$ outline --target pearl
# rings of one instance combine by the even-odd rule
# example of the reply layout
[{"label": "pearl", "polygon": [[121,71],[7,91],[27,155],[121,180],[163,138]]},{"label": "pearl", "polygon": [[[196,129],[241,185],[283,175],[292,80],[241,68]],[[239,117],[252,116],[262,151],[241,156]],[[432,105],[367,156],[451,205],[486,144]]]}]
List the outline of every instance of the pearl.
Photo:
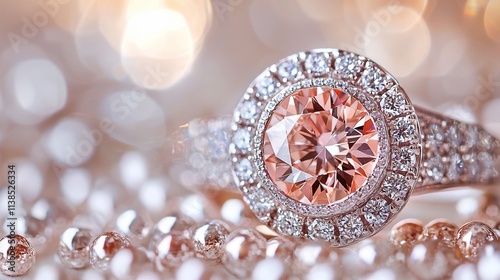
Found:
[{"label": "pearl", "polygon": [[64,231],[60,238],[58,249],[58,255],[62,263],[67,267],[77,269],[84,268],[89,265],[90,259],[89,246],[92,241],[93,234],[90,230],[86,229],[78,228],[74,227],[70,227]]},{"label": "pearl", "polygon": [[401,221],[394,226],[391,231],[390,236],[390,240],[394,245],[402,247],[411,247],[414,242],[416,242],[423,231],[423,225],[420,221],[412,219],[407,219],[402,221]]},{"label": "pearl", "polygon": [[476,260],[478,256],[478,253],[485,244],[492,241],[498,240],[498,238],[493,230],[489,226],[485,224],[480,222],[475,221],[464,224],[457,232],[455,238],[455,246],[457,250],[461,252],[462,256],[467,260],[472,261]]},{"label": "pearl", "polygon": [[188,259],[194,256],[193,246],[190,239],[180,232],[172,232],[165,235],[159,240],[154,249],[154,260],[156,268],[160,271],[171,270],[179,266],[183,262]]},{"label": "pearl", "polygon": [[222,253],[221,249],[225,240],[229,234],[228,226],[224,223],[217,220],[213,220],[213,221],[206,223],[194,230],[193,238],[193,242],[196,253],[198,257],[207,259],[208,260],[219,260]]},{"label": "pearl", "polygon": [[124,248],[127,248],[131,246],[129,240],[120,234],[116,232],[106,232],[99,235],[94,239],[90,245],[90,262],[93,268],[101,271],[105,271],[109,268],[110,260],[115,256],[118,251]]},{"label": "pearl", "polygon": [[239,278],[248,278],[253,268],[257,262],[265,257],[266,251],[266,241],[258,232],[253,229],[237,229],[228,236],[223,247],[222,263],[227,270]]},{"label": "pearl", "polygon": [[12,236],[8,235],[3,237],[0,241],[0,271],[4,274],[8,276],[19,276],[23,275],[34,265],[36,258],[36,252],[27,239],[20,235],[16,235],[18,234]]},{"label": "pearl", "polygon": [[422,234],[420,240],[436,240],[448,246],[452,247],[454,244],[454,240],[455,234],[458,229],[456,225],[449,222],[445,220],[439,219],[430,222],[424,226]]}]

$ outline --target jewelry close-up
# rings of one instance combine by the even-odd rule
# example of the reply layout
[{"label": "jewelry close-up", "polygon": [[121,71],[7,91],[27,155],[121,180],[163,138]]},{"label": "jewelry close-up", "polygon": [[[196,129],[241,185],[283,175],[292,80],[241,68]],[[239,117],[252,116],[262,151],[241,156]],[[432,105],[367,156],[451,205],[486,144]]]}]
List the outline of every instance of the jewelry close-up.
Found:
[{"label": "jewelry close-up", "polygon": [[432,1],[353,0],[179,0],[75,1],[48,0],[44,1],[0,1],[0,166],[0,280],[365,280],[500,280],[500,40],[500,0]]},{"label": "jewelry close-up", "polygon": [[[290,55],[264,70],[248,87],[232,116],[211,120],[196,120],[191,123],[194,127],[207,126],[206,133],[190,133],[189,127],[181,133],[174,149],[182,150],[197,173],[206,175],[203,182],[227,189],[239,189],[245,201],[259,220],[285,235],[326,240],[334,246],[345,246],[369,237],[383,229],[403,208],[412,194],[424,193],[461,185],[486,185],[494,183],[499,178],[500,142],[478,125],[464,123],[414,106],[397,80],[377,63],[361,55],[337,49],[315,49]],[[185,148],[198,137],[208,138],[217,149],[228,149],[228,153],[200,153],[195,147]],[[196,157],[205,155],[204,162],[213,162],[217,169],[205,173]]]}]

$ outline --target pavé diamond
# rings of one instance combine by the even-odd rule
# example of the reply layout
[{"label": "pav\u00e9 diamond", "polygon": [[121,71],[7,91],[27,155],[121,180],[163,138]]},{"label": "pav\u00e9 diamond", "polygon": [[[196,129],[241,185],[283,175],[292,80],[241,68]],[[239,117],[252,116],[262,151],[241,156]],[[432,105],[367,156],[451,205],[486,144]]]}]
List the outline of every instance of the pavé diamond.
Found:
[{"label": "pav\u00e9 diamond", "polygon": [[398,118],[394,123],[391,129],[392,134],[397,142],[406,142],[411,141],[416,139],[417,131],[417,127],[414,121],[410,119],[406,118]]},{"label": "pav\u00e9 diamond", "polygon": [[334,239],[334,224],[332,220],[319,218],[313,221],[308,227],[308,231],[309,235],[312,239],[318,239],[328,241]]},{"label": "pav\u00e9 diamond", "polygon": [[328,87],[313,87],[299,90],[280,102],[266,124],[264,136],[263,156],[269,177],[282,192],[289,197],[306,204],[330,204],[344,198],[364,185],[377,163],[379,152],[379,135],[372,118],[360,102],[342,90]]},{"label": "pav\u00e9 diamond", "polygon": [[340,75],[347,78],[354,78],[361,69],[361,63],[358,59],[357,56],[352,53],[350,53],[340,57],[335,60],[335,68]]},{"label": "pav\u00e9 diamond", "polygon": [[270,95],[273,94],[277,87],[277,83],[275,82],[271,76],[265,76],[259,81],[255,84],[256,94],[257,97],[261,99],[265,99],[269,98]]},{"label": "pav\u00e9 diamond", "polygon": [[403,199],[406,195],[409,188],[404,176],[397,174],[394,173],[389,176],[386,179],[383,183],[383,187],[382,190],[390,199],[398,201]]},{"label": "pav\u00e9 diamond", "polygon": [[340,236],[346,239],[351,239],[358,238],[362,233],[363,229],[363,225],[362,221],[360,217],[354,214],[349,214],[342,217],[339,221],[339,230]]},{"label": "pav\u00e9 diamond", "polygon": [[329,60],[324,53],[311,53],[306,59],[304,63],[305,68],[309,70],[312,74],[318,75],[322,75],[326,73],[330,70],[329,67]]},{"label": "pav\u00e9 diamond", "polygon": [[399,115],[405,111],[406,109],[407,103],[405,99],[402,94],[398,93],[397,90],[393,89],[385,93],[382,97],[380,104],[384,112],[391,117],[394,117]]},{"label": "pav\u00e9 diamond", "polygon": [[247,121],[249,121],[257,118],[259,114],[258,107],[255,101],[251,100],[250,100],[243,103],[242,104],[240,108],[240,112],[241,118]]},{"label": "pav\u00e9 diamond", "polygon": [[275,205],[274,201],[272,197],[265,189],[258,187],[252,187],[245,196],[245,200],[246,200],[250,207],[256,214],[260,216],[269,214],[273,210]]},{"label": "pav\u00e9 diamond", "polygon": [[371,200],[365,205],[363,209],[364,215],[366,219],[373,227],[377,227],[383,224],[388,218],[390,213],[390,209],[389,205],[386,200],[380,198]]},{"label": "pav\u00e9 diamond", "polygon": [[300,71],[298,66],[296,62],[288,60],[283,62],[278,66],[278,74],[282,77],[287,79],[288,80],[294,80],[298,75]]},{"label": "pav\u00e9 diamond", "polygon": [[388,81],[385,74],[379,68],[373,67],[372,67],[365,69],[365,70],[362,75],[361,80],[361,85],[365,87],[368,92],[372,94],[376,94],[384,90],[388,83],[387,81]]},{"label": "pav\u00e9 diamond", "polygon": [[302,231],[303,223],[303,218],[293,212],[284,210],[279,210],[278,215],[276,219],[276,227],[278,231],[284,234],[294,236],[300,236]]},{"label": "pav\u00e9 diamond", "polygon": [[239,179],[244,180],[249,180],[251,177],[253,173],[251,162],[246,158],[243,158],[237,163],[235,172]]},{"label": "pav\u00e9 diamond", "polygon": [[251,135],[249,131],[245,129],[240,129],[235,132],[232,139],[236,147],[239,151],[246,152],[250,146],[250,143]]},{"label": "pav\u00e9 diamond", "polygon": [[406,171],[412,171],[416,164],[417,158],[415,151],[409,147],[401,147],[397,152],[393,153],[392,157],[393,163],[393,169],[397,170]]}]

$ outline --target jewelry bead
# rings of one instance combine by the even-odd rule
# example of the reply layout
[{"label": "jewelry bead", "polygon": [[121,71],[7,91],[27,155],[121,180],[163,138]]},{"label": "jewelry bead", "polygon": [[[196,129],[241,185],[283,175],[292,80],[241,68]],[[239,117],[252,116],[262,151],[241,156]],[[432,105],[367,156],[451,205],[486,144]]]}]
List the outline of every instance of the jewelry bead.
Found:
[{"label": "jewelry bead", "polygon": [[209,260],[219,260],[222,253],[221,249],[225,240],[229,234],[228,226],[224,223],[217,220],[213,220],[195,229],[192,237],[193,243],[197,256]]},{"label": "jewelry bead", "polygon": [[389,266],[396,261],[396,253],[395,246],[385,240],[366,240],[361,242],[357,250],[350,251],[343,256],[343,262],[350,264],[346,267],[349,268],[349,274],[359,275],[359,277],[379,267]]},{"label": "jewelry bead", "polygon": [[115,256],[118,251],[124,248],[127,248],[131,246],[129,240],[120,234],[116,232],[106,232],[99,235],[94,239],[90,245],[90,263],[94,269],[102,271],[106,271],[109,267],[110,260]]},{"label": "jewelry bead", "polygon": [[141,271],[145,270],[146,266],[149,262],[148,256],[144,250],[133,247],[121,249],[111,258],[110,262],[109,269],[112,275],[116,277],[116,279],[128,280],[132,280],[136,279],[138,275]]},{"label": "jewelry bead", "polygon": [[420,221],[412,219],[406,219],[396,224],[392,229],[390,235],[390,240],[394,245],[404,247],[411,247],[414,242],[416,242],[423,231],[423,225]]},{"label": "jewelry bead", "polygon": [[[0,241],[0,268],[2,273],[8,276],[19,276],[23,275],[34,265],[36,258],[36,252],[27,239],[20,235],[16,235],[18,234],[12,236],[8,235],[3,237]],[[13,249],[13,252],[10,250]]]},{"label": "jewelry bead", "polygon": [[194,256],[194,250],[190,239],[180,232],[172,232],[163,236],[158,242],[155,247],[154,252],[154,260],[156,268],[160,272],[178,267],[181,263]]},{"label": "jewelry bead", "polygon": [[456,225],[449,222],[445,220],[439,219],[430,222],[424,226],[422,234],[420,238],[422,240],[436,240],[448,246],[452,247],[454,244],[454,240],[455,234],[458,229]]},{"label": "jewelry bead", "polygon": [[493,230],[489,226],[485,224],[480,222],[475,221],[464,224],[457,232],[455,238],[455,245],[456,249],[460,251],[462,255],[466,260],[473,261],[477,259],[478,253],[485,244],[492,241],[498,240],[498,238]]},{"label": "jewelry bead", "polygon": [[271,239],[267,241],[266,248],[266,258],[278,258],[282,260],[287,264],[290,265],[293,259],[293,255],[296,245],[294,240],[288,237],[283,236],[279,236]]},{"label": "jewelry bead", "polygon": [[143,244],[148,236],[153,224],[148,214],[134,209],[128,209],[123,212],[117,217],[115,221],[114,230],[115,230],[129,239],[134,243]]},{"label": "jewelry bead", "polygon": [[223,267],[211,265],[197,258],[190,258],[182,263],[175,271],[175,279],[182,280],[203,280],[228,279],[232,279]]},{"label": "jewelry bead", "polygon": [[255,266],[252,272],[252,279],[267,279],[272,280],[289,279],[288,274],[289,273],[286,269],[286,267],[282,259],[276,258],[266,258],[259,261]]},{"label": "jewelry bead", "polygon": [[257,262],[265,257],[266,251],[266,241],[260,234],[253,229],[238,229],[230,234],[227,238],[223,248],[222,262],[225,268],[231,273],[240,278],[245,278],[249,276],[253,268]]},{"label": "jewelry bead", "polygon": [[181,216],[166,216],[156,223],[152,230],[151,235],[150,233],[151,238],[149,242],[149,249],[153,250],[160,239],[165,235],[171,232],[180,232],[187,236],[191,236],[190,230],[195,226],[195,222],[191,219],[187,217]]},{"label": "jewelry bead", "polygon": [[301,276],[306,275],[311,268],[316,265],[320,263],[340,263],[341,257],[340,252],[332,248],[328,243],[321,241],[307,241],[297,246],[294,252],[294,261],[292,266],[294,273]]},{"label": "jewelry bead", "polygon": [[[51,230],[47,228],[47,224],[43,221],[36,218],[28,214],[24,216],[18,217],[16,221],[16,233],[22,236],[28,240],[31,245],[36,250],[38,255],[44,253],[51,238],[50,237]],[[5,234],[9,233],[8,227],[9,221],[5,220],[4,229]]]},{"label": "jewelry bead", "polygon": [[470,263],[464,263],[460,265],[453,271],[452,278],[454,280],[479,280],[479,278],[477,274],[477,270],[474,264]]},{"label": "jewelry bead", "polygon": [[58,249],[58,255],[62,263],[66,266],[70,268],[78,269],[83,268],[89,265],[90,257],[89,250],[89,246],[92,241],[93,234],[90,230],[72,227],[64,231],[60,238]]},{"label": "jewelry bead", "polygon": [[455,255],[454,249],[445,245],[444,246],[436,240],[428,240],[426,241],[419,241],[415,243],[408,258],[407,263],[409,270],[413,272],[417,276],[423,279],[444,279],[448,274],[458,263],[458,261]]}]

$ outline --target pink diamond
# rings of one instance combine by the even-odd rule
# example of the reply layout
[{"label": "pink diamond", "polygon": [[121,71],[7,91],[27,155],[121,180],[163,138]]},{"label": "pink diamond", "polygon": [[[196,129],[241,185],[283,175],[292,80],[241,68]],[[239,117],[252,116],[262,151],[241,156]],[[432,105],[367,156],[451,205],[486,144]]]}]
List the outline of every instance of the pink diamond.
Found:
[{"label": "pink diamond", "polygon": [[266,124],[264,135],[263,156],[269,177],[284,194],[297,201],[307,204],[330,204],[340,200],[353,193],[365,184],[377,163],[379,151],[379,136],[370,114],[358,100],[341,90],[328,87],[313,87],[300,90],[287,97],[279,103]]}]

